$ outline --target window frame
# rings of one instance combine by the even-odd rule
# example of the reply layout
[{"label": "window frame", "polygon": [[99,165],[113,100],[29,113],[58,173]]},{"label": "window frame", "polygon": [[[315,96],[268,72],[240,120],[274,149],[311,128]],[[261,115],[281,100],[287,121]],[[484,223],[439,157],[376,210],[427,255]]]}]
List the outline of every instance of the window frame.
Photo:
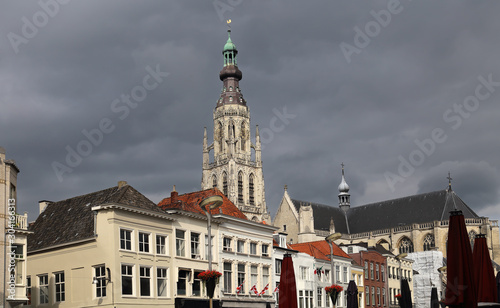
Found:
[{"label": "window frame", "polygon": [[[121,291],[121,296],[124,297],[134,297],[136,293],[135,279],[135,275],[134,271],[135,269],[135,265],[133,264],[126,263],[122,263],[120,267],[120,271]],[[124,293],[124,288],[125,286],[124,279],[130,280],[131,293],[129,294]],[[126,272],[128,273],[124,274],[123,271],[124,267],[126,267],[126,270],[130,268],[130,272],[129,274],[128,270]]]},{"label": "window frame", "polygon": [[[176,252],[176,256],[179,257],[185,257],[186,255],[186,230],[178,229],[176,229],[175,232],[175,238]],[[178,232],[182,232],[183,235],[182,238],[178,237]],[[179,254],[180,250],[180,244],[182,244],[182,254]]]},{"label": "window frame", "polygon": [[[120,228],[119,231],[120,246],[120,250],[125,251],[134,251],[134,230],[132,229],[124,228]],[[125,232],[125,234],[129,234],[129,238],[123,238],[122,236],[122,232]],[[128,243],[130,247],[128,249],[127,247],[127,243]]]},{"label": "window frame", "polygon": [[[95,294],[93,294],[95,298],[105,298],[107,295],[107,286],[105,282],[106,282],[106,269],[104,264],[100,264],[102,265],[97,265],[93,266],[93,270],[94,274],[93,277],[97,280],[97,284],[95,284],[94,293]],[[98,290],[100,290],[100,295],[98,294]]]},{"label": "window frame", "polygon": [[[169,247],[168,242],[168,235],[158,234],[156,234],[155,237],[155,244],[156,248],[155,253],[158,255],[167,255],[169,254],[168,247]],[[164,252],[164,253],[159,252],[159,248],[163,248]],[[162,243],[157,240],[163,238],[163,241],[165,242]]]},{"label": "window frame", "polygon": [[[49,278],[48,274],[42,274],[37,276],[38,278],[38,284],[39,288],[38,297],[38,303],[41,304],[48,304],[49,302]],[[42,291],[45,290],[45,292]],[[41,281],[44,280],[43,282]],[[43,298],[44,300],[41,299]]]},{"label": "window frame", "polygon": [[[151,266],[146,266],[142,265],[140,266],[139,267],[139,294],[137,294],[141,297],[152,297],[152,283]],[[143,282],[147,282],[147,288],[145,284],[145,291],[147,290],[149,294],[147,295],[143,295]]]},{"label": "window frame", "polygon": [[[190,232],[190,255],[191,259],[201,259],[201,233],[195,232]],[[195,241],[193,240],[193,236],[197,237],[197,241]]]},{"label": "window frame", "polygon": [[[156,267],[156,296],[159,298],[168,298],[169,296],[169,283],[168,279],[169,269],[168,267]],[[165,295],[160,295],[159,289],[161,284],[160,281],[164,282],[165,284]],[[159,275],[160,271],[165,271],[165,275]]]},{"label": "window frame", "polygon": [[[138,231],[138,252],[141,253],[151,253],[151,234],[150,232]],[[142,249],[141,247],[142,244]]]}]

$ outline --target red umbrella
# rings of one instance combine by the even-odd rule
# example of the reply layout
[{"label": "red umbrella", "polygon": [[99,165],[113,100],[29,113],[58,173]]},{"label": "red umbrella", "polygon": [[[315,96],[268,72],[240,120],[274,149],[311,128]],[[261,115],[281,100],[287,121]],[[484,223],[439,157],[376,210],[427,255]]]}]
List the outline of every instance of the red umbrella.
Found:
[{"label": "red umbrella", "polygon": [[472,265],[472,253],[463,215],[462,211],[456,210],[450,212],[449,228],[448,235],[447,260],[447,277],[446,294],[444,302],[450,307],[477,308],[477,295],[474,283],[474,277]]},{"label": "red umbrella", "polygon": [[497,291],[495,277],[487,245],[485,234],[478,234],[475,239],[473,254],[474,276],[475,284],[478,295],[478,302],[497,302]]},{"label": "red umbrella", "polygon": [[282,263],[279,290],[279,306],[287,308],[297,308],[297,294],[295,277],[292,258],[290,254],[285,254]]}]

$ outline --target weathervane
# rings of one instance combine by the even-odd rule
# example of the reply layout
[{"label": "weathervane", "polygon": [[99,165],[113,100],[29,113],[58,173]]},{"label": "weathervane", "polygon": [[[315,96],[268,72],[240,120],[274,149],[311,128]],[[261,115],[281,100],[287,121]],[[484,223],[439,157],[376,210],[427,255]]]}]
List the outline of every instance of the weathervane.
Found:
[{"label": "weathervane", "polygon": [[228,19],[226,22],[228,26],[229,31],[230,29],[231,19]]},{"label": "weathervane", "polygon": [[449,189],[451,189],[451,180],[452,182],[451,174],[452,173],[448,172],[448,177],[447,178],[449,181]]}]

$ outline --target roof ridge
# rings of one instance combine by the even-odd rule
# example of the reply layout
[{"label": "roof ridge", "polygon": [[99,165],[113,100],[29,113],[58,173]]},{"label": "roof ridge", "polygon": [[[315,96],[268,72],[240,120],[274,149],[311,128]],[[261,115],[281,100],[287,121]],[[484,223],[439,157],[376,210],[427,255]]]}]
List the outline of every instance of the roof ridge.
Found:
[{"label": "roof ridge", "polygon": [[431,194],[442,192],[446,192],[446,189],[442,189],[442,190],[433,191],[429,192],[411,195],[403,197],[396,198],[382,201],[378,201],[361,205],[357,206],[351,207],[351,209],[356,208],[360,208],[376,204],[392,202],[393,201],[401,200],[410,198],[415,197]]},{"label": "roof ridge", "polygon": [[97,191],[92,192],[76,196],[68,198],[65,199],[52,202],[52,204],[57,203],[63,202],[74,199],[78,198],[87,197],[87,196],[103,192],[107,190],[110,190],[114,188],[118,188],[118,186],[114,186],[112,187],[111,187]]}]

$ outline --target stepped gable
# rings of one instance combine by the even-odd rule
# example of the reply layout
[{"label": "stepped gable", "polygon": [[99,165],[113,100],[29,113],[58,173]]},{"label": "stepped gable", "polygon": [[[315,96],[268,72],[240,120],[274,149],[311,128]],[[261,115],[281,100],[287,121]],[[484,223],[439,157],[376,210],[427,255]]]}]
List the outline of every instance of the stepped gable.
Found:
[{"label": "stepped gable", "polygon": [[91,207],[112,203],[129,206],[157,212],[162,212],[154,203],[131,186],[126,184],[118,186],[56,202],[50,203],[30,227],[30,231],[35,232],[28,236],[28,252],[83,240],[94,238],[94,214]]},{"label": "stepped gable", "polygon": [[[324,240],[320,240],[322,241],[304,242],[306,243],[291,244],[290,247],[295,250],[305,253],[317,259],[330,260],[330,245]],[[350,259],[349,255],[348,255],[341,249],[335,244],[333,244],[333,255]]]},{"label": "stepped gable", "polygon": [[300,212],[300,208],[301,204],[306,205],[311,205],[313,211],[314,219],[314,229],[319,230],[330,231],[330,223],[332,216],[334,221],[335,227],[335,232],[347,233],[347,227],[344,212],[340,208],[322,204],[303,201],[291,199],[298,213]]},{"label": "stepped gable", "polygon": [[[426,223],[435,221],[448,220],[450,211],[455,207],[464,213],[465,218],[475,218],[479,216],[469,207],[452,191],[440,190],[386,201],[373,203],[357,207],[351,207],[348,213],[349,224],[351,233],[359,233],[391,228],[418,223]],[[338,220],[334,217],[336,225]]]},{"label": "stepped gable", "polygon": [[204,215],[206,214],[199,205],[204,198],[215,195],[223,196],[223,204],[217,209],[211,210],[211,215],[222,214],[247,220],[246,216],[217,188],[212,188],[210,189],[204,190],[178,195],[174,195],[168,198],[163,199],[157,206],[163,210],[176,209],[189,212],[198,213]]}]

